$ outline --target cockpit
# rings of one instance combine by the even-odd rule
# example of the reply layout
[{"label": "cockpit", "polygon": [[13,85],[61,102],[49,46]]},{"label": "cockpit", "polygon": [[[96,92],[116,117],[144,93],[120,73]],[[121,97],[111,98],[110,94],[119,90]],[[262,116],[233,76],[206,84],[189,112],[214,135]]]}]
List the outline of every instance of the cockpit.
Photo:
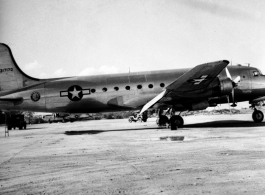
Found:
[{"label": "cockpit", "polygon": [[263,76],[263,75],[259,69],[257,69],[252,72],[254,77]]}]

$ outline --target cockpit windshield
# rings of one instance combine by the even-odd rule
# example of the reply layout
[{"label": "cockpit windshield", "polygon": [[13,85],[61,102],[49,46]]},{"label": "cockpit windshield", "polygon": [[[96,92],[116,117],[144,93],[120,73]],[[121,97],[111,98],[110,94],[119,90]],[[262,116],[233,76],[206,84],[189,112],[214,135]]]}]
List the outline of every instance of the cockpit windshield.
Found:
[{"label": "cockpit windshield", "polygon": [[259,76],[263,76],[260,70],[258,69],[257,69],[253,71],[253,76],[255,77]]},{"label": "cockpit windshield", "polygon": [[257,71],[253,71],[253,76],[255,77],[259,76],[259,72]]}]

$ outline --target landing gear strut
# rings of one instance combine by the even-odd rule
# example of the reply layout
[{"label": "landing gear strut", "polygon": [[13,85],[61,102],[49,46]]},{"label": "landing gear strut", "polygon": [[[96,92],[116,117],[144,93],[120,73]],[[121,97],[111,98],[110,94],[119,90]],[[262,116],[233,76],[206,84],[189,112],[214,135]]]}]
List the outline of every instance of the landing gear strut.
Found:
[{"label": "landing gear strut", "polygon": [[[166,115],[162,115],[163,111],[164,110],[159,110],[159,114],[158,112],[159,118],[157,120],[157,124],[159,127],[166,126],[168,124],[171,128],[171,130],[177,130],[178,127],[183,127],[184,123],[184,122],[183,118],[179,115],[175,115],[175,111],[176,110],[172,109],[170,111],[171,112],[171,116],[169,120],[168,117]],[[167,114],[169,111],[168,109],[166,112]]]},{"label": "landing gear strut", "polygon": [[262,122],[264,118],[264,115],[262,111],[258,110],[255,108],[254,109],[254,113],[253,111],[252,117],[255,123],[256,122]]},{"label": "landing gear strut", "polygon": [[156,122],[159,127],[161,127],[166,126],[169,120],[167,116],[163,115],[161,115],[157,120]]}]

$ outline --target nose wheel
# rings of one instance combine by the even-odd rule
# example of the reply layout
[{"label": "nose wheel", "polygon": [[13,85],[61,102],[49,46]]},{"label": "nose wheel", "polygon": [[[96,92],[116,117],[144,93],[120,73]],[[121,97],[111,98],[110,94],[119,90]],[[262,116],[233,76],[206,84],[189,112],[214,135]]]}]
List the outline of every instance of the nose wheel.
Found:
[{"label": "nose wheel", "polygon": [[262,111],[255,109],[252,115],[253,121],[256,122],[262,122],[264,118],[264,115]]}]

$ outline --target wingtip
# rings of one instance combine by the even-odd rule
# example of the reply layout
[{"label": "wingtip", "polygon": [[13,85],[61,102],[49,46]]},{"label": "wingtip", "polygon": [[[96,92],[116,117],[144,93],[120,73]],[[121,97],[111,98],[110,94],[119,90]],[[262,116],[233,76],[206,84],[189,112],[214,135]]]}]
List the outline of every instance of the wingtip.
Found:
[{"label": "wingtip", "polygon": [[228,64],[231,63],[227,60],[223,60],[223,62]]}]

